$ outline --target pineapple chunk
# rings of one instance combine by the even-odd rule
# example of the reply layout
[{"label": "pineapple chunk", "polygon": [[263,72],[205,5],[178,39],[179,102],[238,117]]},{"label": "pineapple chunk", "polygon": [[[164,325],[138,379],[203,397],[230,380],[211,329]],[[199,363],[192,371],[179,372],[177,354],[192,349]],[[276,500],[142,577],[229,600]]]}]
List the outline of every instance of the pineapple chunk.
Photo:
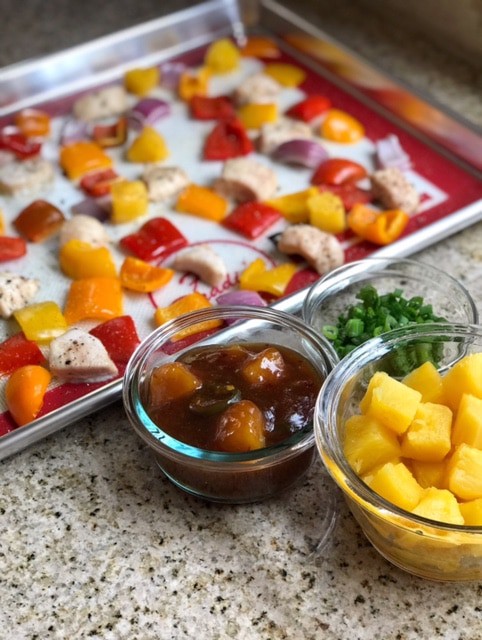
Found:
[{"label": "pineapple chunk", "polygon": [[445,404],[443,379],[439,372],[432,362],[428,361],[423,364],[414,370],[403,379],[404,384],[418,391],[422,394],[422,402],[428,402],[440,404]]},{"label": "pineapple chunk", "polygon": [[434,487],[430,487],[424,491],[419,503],[411,512],[415,514],[433,520],[441,522],[460,525],[464,525],[464,519],[456,499],[454,495],[449,491],[445,489],[438,489]]},{"label": "pineapple chunk", "polygon": [[466,525],[471,526],[482,526],[482,498],[479,498],[468,502],[460,503],[459,507],[463,517]]},{"label": "pineapple chunk", "polygon": [[482,449],[482,399],[476,397],[468,393],[464,393],[461,398],[452,433],[452,442],[455,446],[464,443],[476,448]]},{"label": "pineapple chunk", "polygon": [[435,487],[441,489],[446,488],[445,483],[446,461],[434,462],[429,462],[414,460],[411,463],[411,468],[414,476],[418,483],[425,489],[431,487]]},{"label": "pineapple chunk", "polygon": [[470,500],[482,498],[482,450],[470,446],[464,443],[458,446],[448,462],[447,473],[447,486],[457,497],[463,500]]},{"label": "pineapple chunk", "polygon": [[402,456],[422,461],[431,462],[441,461],[451,449],[452,412],[449,408],[443,405],[421,402],[418,407],[414,419],[407,430],[403,435],[401,443]]},{"label": "pineapple chunk", "polygon": [[345,455],[350,465],[358,475],[362,475],[374,467],[399,457],[400,453],[400,446],[395,434],[371,417],[362,415],[353,415],[345,422],[344,449]]},{"label": "pineapple chunk", "polygon": [[401,462],[396,463],[388,462],[377,470],[371,477],[366,477],[365,482],[376,492],[381,496],[390,502],[403,509],[410,511],[414,509],[419,502],[422,495],[423,489],[417,482],[405,464]]},{"label": "pineapple chunk", "polygon": [[374,418],[399,435],[404,433],[414,418],[421,399],[421,393],[392,378],[384,372],[376,372],[370,382],[365,395],[360,404],[362,412]]},{"label": "pineapple chunk", "polygon": [[468,355],[455,364],[451,370],[447,373],[443,380],[444,386],[444,392],[446,396],[448,406],[454,411],[457,409],[461,398],[464,393],[468,393],[482,399],[482,352]]}]

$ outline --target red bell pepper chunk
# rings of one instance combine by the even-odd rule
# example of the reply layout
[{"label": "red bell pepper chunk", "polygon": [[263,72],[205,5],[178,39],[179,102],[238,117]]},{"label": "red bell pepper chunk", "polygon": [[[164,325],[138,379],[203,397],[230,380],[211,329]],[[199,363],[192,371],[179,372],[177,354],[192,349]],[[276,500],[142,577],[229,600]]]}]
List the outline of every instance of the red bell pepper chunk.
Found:
[{"label": "red bell pepper chunk", "polygon": [[148,261],[156,259],[162,259],[166,257],[170,254],[188,245],[188,241],[183,235],[168,219],[161,217],[156,217],[143,224],[138,231],[123,237],[120,241],[121,246],[125,249],[133,253],[142,260]]},{"label": "red bell pepper chunk", "polygon": [[223,221],[223,225],[245,236],[250,239],[255,239],[275,223],[283,217],[278,210],[265,204],[258,202],[251,201],[238,205]]},{"label": "red bell pepper chunk", "polygon": [[117,173],[114,169],[107,169],[88,174],[81,179],[80,186],[85,193],[95,198],[102,197],[109,194],[111,190],[112,183],[119,177]]},{"label": "red bell pepper chunk", "polygon": [[224,96],[210,97],[209,96],[195,95],[190,102],[190,110],[192,118],[199,120],[225,120],[234,118],[235,114],[235,110],[231,101],[228,97]]},{"label": "red bell pepper chunk", "polygon": [[94,125],[92,135],[93,140],[103,147],[114,147],[122,145],[127,140],[127,119],[122,116],[116,123],[107,125],[99,124]]},{"label": "red bell pepper chunk", "polygon": [[27,243],[23,238],[10,236],[0,236],[0,262],[5,262],[19,258],[25,255],[27,251]]},{"label": "red bell pepper chunk", "polygon": [[44,357],[40,349],[36,343],[27,339],[24,334],[20,332],[7,339],[0,344],[0,374],[8,374],[20,367],[26,365],[36,365],[40,364],[44,361]]},{"label": "red bell pepper chunk", "polygon": [[285,296],[293,293],[306,287],[311,285],[320,278],[320,274],[313,270],[314,269],[307,268],[299,270],[295,273],[289,282],[284,292]]},{"label": "red bell pepper chunk", "polygon": [[203,156],[205,160],[224,160],[246,155],[252,152],[254,148],[253,144],[248,136],[244,127],[240,121],[234,119],[229,121],[222,121],[218,123],[207,137],[205,143]]},{"label": "red bell pepper chunk", "polygon": [[355,204],[369,204],[373,199],[373,195],[371,191],[357,187],[354,183],[345,183],[347,184],[337,185],[319,184],[317,186],[320,191],[328,191],[340,197],[341,200],[346,211],[350,211]]},{"label": "red bell pepper chunk", "polygon": [[350,183],[354,183],[368,176],[367,171],[361,164],[351,160],[338,158],[329,158],[321,163],[316,170],[311,179],[311,183],[315,185],[321,184],[338,185]]},{"label": "red bell pepper chunk", "polygon": [[331,108],[332,104],[330,99],[322,95],[312,95],[298,103],[297,103],[287,110],[286,114],[290,117],[304,121],[309,122],[324,113]]},{"label": "red bell pepper chunk", "polygon": [[101,341],[113,361],[117,364],[126,364],[134,351],[140,343],[140,341],[135,324],[131,316],[120,316],[106,321],[91,329],[90,333]]},{"label": "red bell pepper chunk", "polygon": [[41,143],[28,138],[23,134],[15,131],[9,132],[4,130],[0,132],[0,150],[4,150],[12,152],[18,159],[24,160],[39,155],[41,148]]}]

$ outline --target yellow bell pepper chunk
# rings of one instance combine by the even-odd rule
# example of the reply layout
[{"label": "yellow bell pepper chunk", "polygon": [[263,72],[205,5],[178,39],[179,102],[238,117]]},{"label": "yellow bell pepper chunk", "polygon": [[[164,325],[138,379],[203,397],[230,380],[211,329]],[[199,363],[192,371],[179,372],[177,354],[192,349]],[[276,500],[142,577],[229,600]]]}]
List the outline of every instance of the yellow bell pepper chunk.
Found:
[{"label": "yellow bell pepper chunk", "polygon": [[[207,308],[213,306],[206,296],[198,292],[194,292],[176,300],[170,305],[166,307],[160,307],[155,311],[154,318],[156,325],[160,326],[170,320],[195,310]],[[178,332],[171,338],[172,343],[200,332],[216,328],[222,324],[221,321],[215,320],[198,323],[190,327],[183,329]]]},{"label": "yellow bell pepper chunk", "polygon": [[206,67],[202,67],[198,72],[186,71],[181,74],[179,81],[178,92],[181,99],[188,102],[196,95],[206,96],[208,92],[209,80],[211,73],[210,69]]},{"label": "yellow bell pepper chunk", "polygon": [[305,190],[289,194],[273,199],[266,201],[266,204],[278,210],[289,222],[294,224],[299,223],[306,223],[309,219],[308,198],[319,193],[318,189],[315,187],[311,187]]},{"label": "yellow bell pepper chunk", "polygon": [[0,235],[4,235],[5,233],[6,228],[5,223],[5,219],[4,214],[2,210],[0,210]]},{"label": "yellow bell pepper chunk", "polygon": [[278,119],[278,108],[276,104],[250,104],[252,103],[241,106],[238,110],[238,116],[240,120],[247,129],[258,129],[266,124],[274,122]]},{"label": "yellow bell pepper chunk", "polygon": [[126,157],[128,161],[138,163],[153,163],[165,160],[169,155],[169,151],[163,137],[152,127],[146,126],[139,135],[132,143],[126,153]]},{"label": "yellow bell pepper chunk", "polygon": [[313,194],[307,198],[307,205],[309,213],[309,220],[310,224],[326,232],[335,234],[343,232],[346,228],[346,212],[342,200],[337,195],[327,192]]},{"label": "yellow bell pepper chunk", "polygon": [[270,63],[265,66],[264,73],[272,77],[284,87],[297,87],[305,81],[306,77],[306,73],[300,68],[294,65],[287,63]]},{"label": "yellow bell pepper chunk", "polygon": [[113,184],[111,188],[112,202],[112,210],[111,219],[113,223],[119,224],[128,222],[146,214],[148,209],[148,194],[146,185],[140,180],[134,181],[123,181]]},{"label": "yellow bell pepper chunk", "polygon": [[80,178],[86,174],[98,170],[110,168],[113,164],[112,160],[97,143],[88,141],[78,141],[61,148],[59,161],[61,166],[67,175],[69,179],[74,180]]},{"label": "yellow bell pepper chunk", "polygon": [[273,294],[278,297],[282,295],[297,269],[296,265],[290,263],[286,263],[268,270],[263,260],[259,257],[247,267],[240,275],[240,288],[245,290],[260,291]]},{"label": "yellow bell pepper chunk", "polygon": [[186,213],[218,222],[222,220],[226,215],[228,208],[228,204],[227,200],[209,188],[190,183],[181,193],[178,198],[176,205],[176,210],[182,213]]},{"label": "yellow bell pepper chunk", "polygon": [[148,68],[138,68],[127,71],[124,76],[124,85],[127,91],[141,97],[145,96],[151,92],[159,83],[160,75],[158,67],[150,67]]},{"label": "yellow bell pepper chunk", "polygon": [[47,343],[65,332],[68,327],[67,321],[57,303],[50,301],[46,301],[27,306],[14,312],[13,315],[20,326],[26,338],[39,343]]},{"label": "yellow bell pepper chunk", "polygon": [[95,247],[86,242],[76,239],[72,239],[62,246],[59,256],[59,263],[62,270],[69,278],[76,279],[99,276],[110,277],[115,277],[117,273],[116,265],[110,252],[107,247]]},{"label": "yellow bell pepper chunk", "polygon": [[237,69],[239,66],[241,54],[237,46],[230,40],[226,38],[212,43],[207,50],[204,61],[205,65],[215,74],[222,74],[230,72]]},{"label": "yellow bell pepper chunk", "polygon": [[69,290],[64,311],[66,321],[70,325],[83,320],[96,320],[103,321],[123,315],[123,301],[121,284],[119,278],[95,277],[73,280]]}]

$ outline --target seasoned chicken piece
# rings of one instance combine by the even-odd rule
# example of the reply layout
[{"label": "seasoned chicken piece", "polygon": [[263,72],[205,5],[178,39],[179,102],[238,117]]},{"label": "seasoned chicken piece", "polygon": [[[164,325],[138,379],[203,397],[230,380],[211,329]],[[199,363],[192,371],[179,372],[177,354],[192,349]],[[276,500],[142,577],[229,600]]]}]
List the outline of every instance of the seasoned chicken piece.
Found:
[{"label": "seasoned chicken piece", "polygon": [[275,102],[282,88],[282,87],[275,79],[268,75],[261,72],[250,76],[235,89],[234,96],[234,100],[239,106],[247,103],[256,103],[258,104]]},{"label": "seasoned chicken piece", "polygon": [[227,278],[227,269],[221,257],[208,245],[200,245],[186,250],[178,255],[170,266],[175,270],[191,272],[198,276],[201,280],[211,286],[218,286]]},{"label": "seasoned chicken piece", "polygon": [[61,247],[71,240],[76,239],[97,247],[101,246],[105,246],[109,244],[109,238],[104,225],[97,219],[87,215],[77,214],[70,219],[64,222],[60,230],[59,241]]},{"label": "seasoned chicken piece", "polygon": [[275,172],[268,167],[250,158],[241,157],[228,160],[225,163],[222,172],[221,177],[214,182],[214,189],[224,197],[237,201],[242,202],[254,200],[262,201],[270,198],[275,194],[278,184],[277,178]]},{"label": "seasoned chicken piece", "polygon": [[55,173],[52,163],[43,158],[39,157],[20,161],[16,161],[0,166],[0,192],[12,195],[19,195],[37,191],[48,185],[53,181]]},{"label": "seasoned chicken piece", "polygon": [[146,183],[147,187],[149,200],[155,202],[165,201],[175,196],[187,186],[190,182],[186,173],[180,167],[166,167],[155,165],[148,165],[145,169],[142,175],[142,180]]},{"label": "seasoned chicken piece", "polygon": [[40,286],[40,281],[36,279],[27,277],[6,271],[0,273],[0,316],[4,318],[9,318],[16,311],[26,306],[35,296]]},{"label": "seasoned chicken piece", "polygon": [[79,119],[88,122],[117,115],[126,111],[128,107],[128,95],[124,88],[118,84],[114,86],[107,87],[95,92],[82,96],[74,103],[73,110],[74,115]]},{"label": "seasoned chicken piece", "polygon": [[270,154],[280,145],[291,140],[304,139],[313,139],[312,131],[309,125],[303,122],[284,117],[273,123],[262,125],[258,142],[258,146],[261,153]]},{"label": "seasoned chicken piece", "polygon": [[332,234],[326,233],[311,225],[305,224],[288,226],[282,233],[278,241],[278,250],[287,254],[297,254],[304,258],[308,264],[320,274],[324,274],[337,267],[342,265],[344,261],[344,251],[338,239]]},{"label": "seasoned chicken piece", "polygon": [[420,201],[419,196],[415,188],[407,179],[401,170],[394,167],[389,168],[376,171],[370,176],[373,196],[377,200],[387,209],[401,209],[408,214],[412,214],[416,212]]},{"label": "seasoned chicken piece", "polygon": [[49,352],[49,369],[53,375],[64,381],[77,383],[100,382],[112,378],[118,374],[118,370],[101,341],[94,336],[78,328],[73,328],[51,341]]}]

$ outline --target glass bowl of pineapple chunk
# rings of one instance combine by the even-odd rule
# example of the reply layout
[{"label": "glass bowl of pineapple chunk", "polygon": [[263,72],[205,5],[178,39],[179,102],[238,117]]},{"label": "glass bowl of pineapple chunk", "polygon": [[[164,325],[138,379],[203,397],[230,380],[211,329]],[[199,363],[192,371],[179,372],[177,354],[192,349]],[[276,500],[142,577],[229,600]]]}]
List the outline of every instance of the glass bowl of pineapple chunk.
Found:
[{"label": "glass bowl of pineapple chunk", "polygon": [[303,477],[316,457],[313,428],[314,407],[320,388],[337,361],[331,345],[295,316],[266,307],[232,306],[214,306],[184,314],[167,322],[147,337],[132,356],[125,371],[123,397],[126,413],[134,429],[149,447],[162,471],[178,488],[206,500],[229,503],[256,502],[273,496],[291,487]]},{"label": "glass bowl of pineapple chunk", "polygon": [[349,507],[368,539],[383,556],[395,565],[417,576],[440,581],[482,580],[482,327],[478,325],[434,323],[396,329],[368,341],[343,358],[328,377],[320,393],[315,410],[315,437],[318,450],[327,469],[344,494]]}]

